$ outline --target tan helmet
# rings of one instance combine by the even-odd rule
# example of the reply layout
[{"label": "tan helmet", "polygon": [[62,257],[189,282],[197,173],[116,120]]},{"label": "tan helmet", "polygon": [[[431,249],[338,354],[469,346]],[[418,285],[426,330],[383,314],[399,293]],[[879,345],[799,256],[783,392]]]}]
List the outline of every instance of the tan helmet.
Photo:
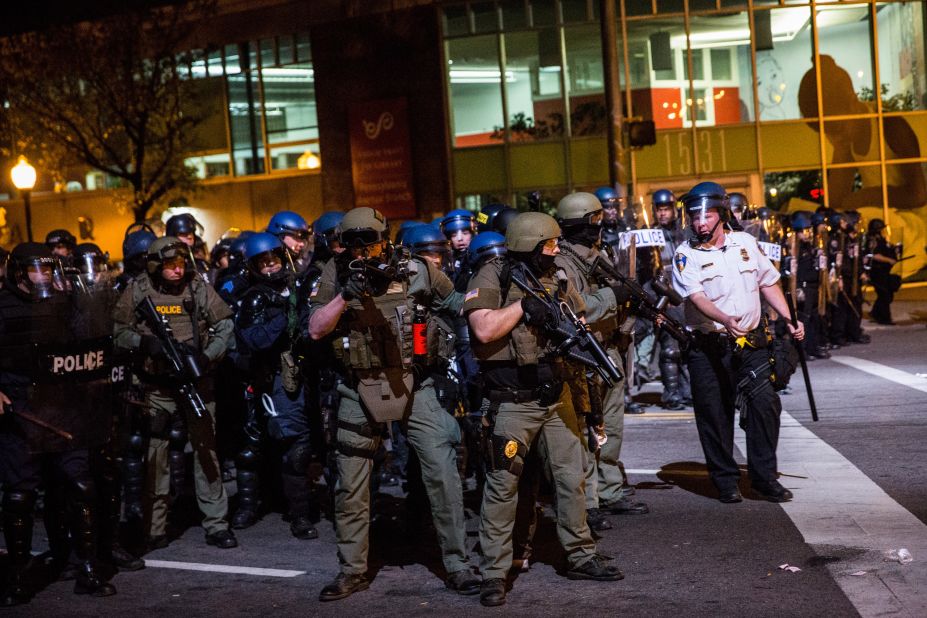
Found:
[{"label": "tan helmet", "polygon": [[577,192],[564,196],[558,204],[556,218],[561,226],[565,226],[580,224],[590,215],[600,211],[604,208],[598,198],[593,194],[585,192]]},{"label": "tan helmet", "polygon": [[149,274],[156,274],[163,264],[164,260],[175,257],[179,255],[185,258],[187,271],[192,271],[194,267],[192,260],[192,255],[189,247],[182,241],[175,237],[171,236],[164,236],[153,241],[149,247],[147,253],[147,269]]},{"label": "tan helmet", "polygon": [[389,226],[385,217],[377,210],[367,207],[357,207],[347,212],[338,227],[338,233],[341,245],[346,247],[367,246],[389,239]]},{"label": "tan helmet", "polygon": [[506,231],[506,246],[509,251],[526,253],[534,251],[538,244],[556,238],[560,238],[561,230],[555,219],[549,215],[538,212],[524,212],[515,217],[509,224]]}]

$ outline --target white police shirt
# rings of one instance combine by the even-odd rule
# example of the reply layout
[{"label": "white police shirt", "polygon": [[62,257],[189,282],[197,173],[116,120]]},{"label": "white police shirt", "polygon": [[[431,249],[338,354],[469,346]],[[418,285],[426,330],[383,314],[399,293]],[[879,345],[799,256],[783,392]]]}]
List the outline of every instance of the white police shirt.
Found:
[{"label": "white police shirt", "polygon": [[774,285],[781,276],[769,260],[759,249],[755,237],[743,232],[726,232],[723,247],[703,245],[696,247],[689,243],[684,243],[677,247],[673,262],[673,283],[676,290],[685,298],[685,313],[686,325],[703,332],[717,332],[725,330],[723,324],[715,322],[701,313],[688,297],[697,292],[703,292],[720,311],[740,319],[740,325],[748,330],[758,327],[761,317],[761,301],[759,288]]}]

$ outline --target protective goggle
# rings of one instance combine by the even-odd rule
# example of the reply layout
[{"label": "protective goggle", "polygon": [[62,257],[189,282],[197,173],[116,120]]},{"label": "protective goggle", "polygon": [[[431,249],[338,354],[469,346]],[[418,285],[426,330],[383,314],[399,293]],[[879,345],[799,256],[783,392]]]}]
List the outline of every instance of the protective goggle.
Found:
[{"label": "protective goggle", "polygon": [[356,229],[343,230],[340,235],[340,239],[341,245],[350,248],[357,248],[369,246],[380,242],[385,239],[379,231],[366,228]]}]

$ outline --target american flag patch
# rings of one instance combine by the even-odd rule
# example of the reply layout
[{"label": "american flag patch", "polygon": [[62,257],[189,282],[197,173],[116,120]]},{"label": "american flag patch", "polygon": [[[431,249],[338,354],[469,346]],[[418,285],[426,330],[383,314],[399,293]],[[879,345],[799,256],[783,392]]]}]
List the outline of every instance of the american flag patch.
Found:
[{"label": "american flag patch", "polygon": [[464,300],[465,302],[478,298],[479,294],[479,288],[476,288],[466,293]]}]

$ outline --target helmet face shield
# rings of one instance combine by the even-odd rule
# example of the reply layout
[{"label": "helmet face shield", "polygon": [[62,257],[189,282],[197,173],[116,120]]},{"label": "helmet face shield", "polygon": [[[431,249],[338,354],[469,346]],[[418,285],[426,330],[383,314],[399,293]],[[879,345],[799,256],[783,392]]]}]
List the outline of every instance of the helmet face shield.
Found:
[{"label": "helmet face shield", "polygon": [[79,272],[77,276],[86,288],[89,289],[94,287],[105,278],[108,271],[108,265],[106,256],[94,253],[84,253],[72,258],[73,265]]},{"label": "helmet face shield", "polygon": [[23,258],[16,258],[15,265],[12,261],[8,267],[11,271],[16,270],[10,273],[16,278],[19,289],[26,292],[34,301],[48,298],[56,294],[65,292],[67,288],[59,261],[52,257],[35,257]]}]

